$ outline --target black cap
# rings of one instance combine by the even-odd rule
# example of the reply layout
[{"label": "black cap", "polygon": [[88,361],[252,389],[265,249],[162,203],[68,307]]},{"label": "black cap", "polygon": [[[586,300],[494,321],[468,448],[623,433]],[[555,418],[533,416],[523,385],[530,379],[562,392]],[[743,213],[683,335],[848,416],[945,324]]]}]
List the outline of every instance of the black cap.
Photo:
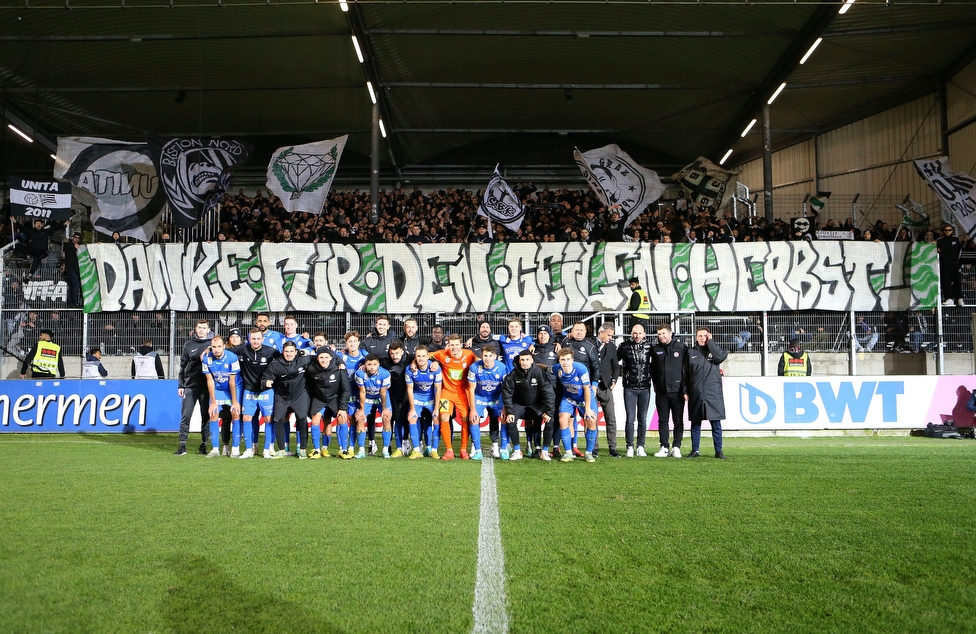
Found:
[{"label": "black cap", "polygon": [[551,336],[551,330],[550,326],[546,325],[540,325],[537,329],[537,334],[543,332],[549,333]]},{"label": "black cap", "polygon": [[241,334],[241,329],[239,328],[233,328],[229,330],[229,332],[228,336],[236,335],[240,336]]},{"label": "black cap", "polygon": [[322,346],[316,349],[316,356],[321,355],[319,354],[327,353],[335,357],[334,351],[330,347],[326,346]]}]

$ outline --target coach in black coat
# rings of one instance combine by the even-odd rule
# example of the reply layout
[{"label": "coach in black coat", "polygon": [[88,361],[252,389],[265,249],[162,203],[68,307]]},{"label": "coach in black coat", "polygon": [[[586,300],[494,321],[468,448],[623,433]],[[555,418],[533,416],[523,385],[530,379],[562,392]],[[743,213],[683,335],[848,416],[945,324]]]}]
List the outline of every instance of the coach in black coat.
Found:
[{"label": "coach in black coat", "polygon": [[[616,345],[613,340],[616,325],[612,322],[605,322],[597,332],[597,352],[599,361],[597,377],[591,377],[597,384],[596,397],[604,413],[605,427],[610,457],[621,457],[617,450],[617,439],[614,400],[612,391],[620,375],[620,370]],[[594,444],[594,456],[598,451],[598,440]]]},{"label": "coach in black coat", "polygon": [[555,415],[555,397],[552,383],[548,377],[550,373],[536,365],[532,353],[526,349],[516,357],[515,368],[504,377],[502,385],[502,395],[509,438],[515,446],[519,443],[517,420],[524,420],[527,440],[531,441],[541,430],[543,435],[543,446],[548,447],[552,437],[552,426],[551,422]]},{"label": "coach in black coat", "polygon": [[726,417],[720,365],[729,354],[715,343],[709,330],[701,327],[696,333],[696,345],[690,348],[686,356],[685,369],[689,416],[691,423],[692,451],[689,457],[698,457],[699,453],[702,420],[709,420],[711,426],[716,458],[723,458],[721,421]]}]

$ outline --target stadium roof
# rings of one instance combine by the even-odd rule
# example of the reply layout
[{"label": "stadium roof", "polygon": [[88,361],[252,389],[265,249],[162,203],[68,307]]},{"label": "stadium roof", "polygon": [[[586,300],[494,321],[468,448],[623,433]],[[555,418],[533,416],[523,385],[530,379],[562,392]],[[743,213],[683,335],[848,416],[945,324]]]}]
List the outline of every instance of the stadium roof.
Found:
[{"label": "stadium roof", "polygon": [[[68,135],[137,140],[146,134],[245,136],[259,146],[248,167],[259,173],[275,146],[351,134],[343,164],[367,166],[370,147],[371,104],[366,81],[375,89],[387,135],[382,152],[385,173],[403,174],[510,165],[573,168],[571,151],[616,142],[640,162],[666,175],[701,154],[717,162],[732,147],[731,165],[761,152],[760,124],[743,138],[739,135],[781,83],[788,84],[770,107],[774,146],[783,146],[931,92],[976,56],[976,4],[968,0],[858,0],[841,16],[839,2],[651,0],[647,2],[586,1],[351,1],[346,12],[335,2],[136,0],[19,0],[0,9],[0,104],[4,117],[49,140]],[[5,129],[2,144],[7,171],[50,169],[50,151],[39,141],[30,152]],[[818,38],[824,38],[804,65],[799,61]],[[356,36],[366,61],[359,62],[350,36]]]}]

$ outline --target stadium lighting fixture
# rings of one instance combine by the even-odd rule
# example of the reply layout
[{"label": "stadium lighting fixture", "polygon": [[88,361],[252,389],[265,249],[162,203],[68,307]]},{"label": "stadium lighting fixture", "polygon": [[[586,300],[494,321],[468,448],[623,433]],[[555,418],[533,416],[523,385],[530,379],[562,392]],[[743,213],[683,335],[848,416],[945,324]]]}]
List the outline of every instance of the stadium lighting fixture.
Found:
[{"label": "stadium lighting fixture", "polygon": [[377,100],[376,95],[372,86],[371,82],[367,81],[367,83],[366,83],[369,93],[372,104],[376,104]]},{"label": "stadium lighting fixture", "polygon": [[53,160],[57,162],[58,160],[57,156],[54,154],[50,154],[50,156]]},{"label": "stadium lighting fixture", "polygon": [[779,86],[768,100],[766,105],[771,105],[774,101],[784,89],[786,87],[786,83],[784,82]]},{"label": "stadium lighting fixture", "polygon": [[720,165],[724,164],[725,161],[730,157],[734,150],[730,148],[725,154],[719,162]]},{"label": "stadium lighting fixture", "polygon": [[757,123],[757,119],[755,118],[751,120],[751,121],[745,128],[741,134],[740,137],[745,137],[756,123]]},{"label": "stadium lighting fixture", "polygon": [[359,44],[356,36],[352,34],[352,42],[358,59],[360,63],[364,63],[364,57]]},{"label": "stadium lighting fixture", "polygon": [[387,135],[384,124],[381,118],[377,121],[379,122],[379,127],[382,137],[386,139]]},{"label": "stadium lighting fixture", "polygon": [[339,6],[342,12],[348,12],[349,8],[347,2],[339,1]]},{"label": "stadium lighting fixture", "polygon": [[33,143],[33,139],[28,135],[22,131],[12,124],[8,124],[8,128],[23,138],[28,142]]},{"label": "stadium lighting fixture", "polygon": [[802,66],[809,58],[822,41],[823,39],[822,37],[818,37],[806,53],[799,62]]},{"label": "stadium lighting fixture", "polygon": [[845,0],[844,4],[839,8],[839,14],[843,15],[849,10],[851,6],[856,0]]}]

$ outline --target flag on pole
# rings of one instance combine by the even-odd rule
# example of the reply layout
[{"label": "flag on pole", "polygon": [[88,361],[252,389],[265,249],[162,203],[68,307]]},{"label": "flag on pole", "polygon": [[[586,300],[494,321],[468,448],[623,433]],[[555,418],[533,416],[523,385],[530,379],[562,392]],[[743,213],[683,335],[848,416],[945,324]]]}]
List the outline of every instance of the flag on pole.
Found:
[{"label": "flag on pole", "polygon": [[604,147],[582,152],[574,149],[574,157],[579,168],[591,188],[608,209],[620,209],[624,229],[652,203],[659,199],[666,189],[656,172],[643,168],[616,144],[611,144]]},{"label": "flag on pole", "polygon": [[689,200],[714,214],[720,209],[725,201],[724,197],[728,183],[734,173],[723,169],[702,156],[673,175],[674,182],[689,192]]},{"label": "flag on pole", "polygon": [[149,148],[163,189],[170,203],[175,225],[181,228],[193,227],[204,213],[214,208],[228,188],[232,169],[247,159],[253,148],[251,144],[229,139],[215,139],[165,138],[149,136]]},{"label": "flag on pole", "polygon": [[59,137],[54,177],[67,180],[75,186],[74,197],[91,210],[90,218],[95,230],[110,236],[115,232],[146,242],[150,241],[157,227],[166,199],[146,143],[132,143],[99,138],[73,137]]},{"label": "flag on pole", "polygon": [[809,199],[810,212],[815,216],[819,214],[827,202],[832,192],[819,192],[818,190],[817,194]]},{"label": "flag on pole", "polygon": [[278,196],[286,210],[290,212],[305,212],[321,214],[333,181],[342,152],[349,135],[345,135],[334,139],[294,146],[281,147],[274,152],[269,163],[267,173],[267,186],[270,192]]},{"label": "flag on pole", "polygon": [[513,232],[519,229],[525,217],[525,210],[519,198],[502,178],[497,164],[493,175],[484,192],[477,214],[488,218],[488,225],[489,233],[493,238],[492,222],[501,223]]},{"label": "flag on pole", "polygon": [[926,160],[915,160],[916,170],[927,182],[946,208],[950,210],[964,232],[976,239],[976,194],[972,193],[976,185],[976,178],[964,173],[955,173],[950,167],[948,157],[943,156],[934,159]]}]

